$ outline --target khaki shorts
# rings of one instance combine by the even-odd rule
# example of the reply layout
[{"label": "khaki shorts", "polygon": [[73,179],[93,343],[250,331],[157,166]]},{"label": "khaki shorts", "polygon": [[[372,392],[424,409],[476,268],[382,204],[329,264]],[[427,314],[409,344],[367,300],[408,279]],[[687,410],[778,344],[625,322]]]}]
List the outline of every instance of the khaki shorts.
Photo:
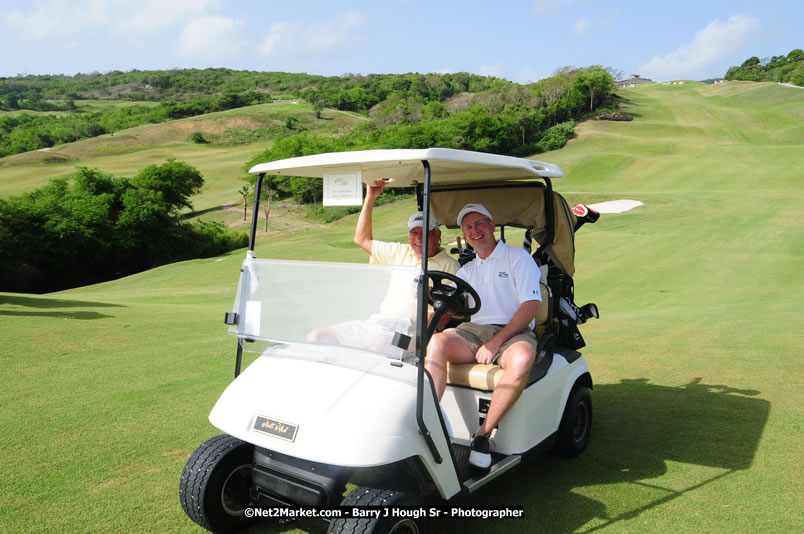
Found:
[{"label": "khaki shorts", "polygon": [[[460,324],[455,328],[446,329],[445,332],[454,332],[459,335],[466,341],[473,353],[476,353],[479,348],[485,343],[494,337],[505,325],[479,325],[469,322],[465,322]],[[505,350],[513,344],[520,341],[528,342],[533,348],[535,353],[538,347],[538,341],[534,333],[530,328],[526,327],[520,333],[513,336],[503,344],[495,355],[492,363],[495,363]]]}]

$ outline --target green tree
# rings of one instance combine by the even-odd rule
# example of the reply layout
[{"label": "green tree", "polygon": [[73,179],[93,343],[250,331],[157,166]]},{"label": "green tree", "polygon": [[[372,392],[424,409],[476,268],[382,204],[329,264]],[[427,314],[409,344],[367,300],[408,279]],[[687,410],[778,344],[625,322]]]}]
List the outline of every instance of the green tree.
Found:
[{"label": "green tree", "polygon": [[239,195],[243,198],[244,203],[243,212],[243,218],[244,222],[247,218],[247,214],[248,202],[249,197],[252,193],[253,187],[253,183],[245,183],[238,191]]},{"label": "green tree", "polygon": [[594,66],[579,72],[576,83],[580,89],[588,95],[589,99],[589,112],[593,111],[596,96],[606,95],[611,91],[614,81],[611,75],[600,66]]},{"label": "green tree", "polygon": [[5,109],[14,110],[19,109],[19,96],[15,93],[9,93],[4,96],[3,101]]},{"label": "green tree", "polygon": [[312,103],[315,114],[316,119],[321,119],[322,117],[322,113],[325,108],[324,103],[319,99],[315,99]]},{"label": "green tree", "polygon": [[151,165],[141,170],[131,181],[132,185],[139,190],[152,192],[156,195],[152,197],[168,214],[173,215],[183,208],[192,208],[189,197],[199,192],[204,183],[203,177],[197,169],[183,162],[171,158],[161,165]]}]

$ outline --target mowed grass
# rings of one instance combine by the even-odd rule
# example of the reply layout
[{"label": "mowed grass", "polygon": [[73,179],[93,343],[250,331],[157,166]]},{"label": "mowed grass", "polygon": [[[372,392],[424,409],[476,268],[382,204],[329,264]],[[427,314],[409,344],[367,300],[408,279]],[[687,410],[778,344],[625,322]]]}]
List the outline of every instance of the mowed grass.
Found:
[{"label": "mowed grass", "polygon": [[[205,180],[204,190],[192,199],[195,210],[208,210],[238,201],[237,189],[244,184],[240,179],[246,174],[242,166],[255,155],[271,146],[272,138],[302,130],[337,135],[364,119],[334,110],[324,110],[320,119],[316,119],[311,105],[302,102],[296,103],[282,101],[236,109],[158,124],[149,124],[47,149],[0,158],[0,196],[17,195],[47,184],[50,179],[73,176],[77,167],[98,168],[115,176],[131,177],[147,165],[163,163],[168,157],[183,161],[198,168]],[[191,134],[197,131],[213,142],[209,144],[197,144],[190,141]],[[284,122],[288,118],[297,119],[292,132]]]},{"label": "mowed grass", "polygon": [[[604,215],[597,224],[583,228],[577,235],[576,302],[596,301],[603,317],[581,327],[588,345],[584,350],[595,381],[593,438],[584,454],[572,460],[540,457],[470,497],[474,504],[524,504],[526,519],[505,522],[457,520],[437,524],[438,532],[803,532],[802,492],[802,306],[804,302],[804,230],[799,213],[802,188],[804,93],[771,84],[735,83],[713,86],[690,83],[680,86],[649,86],[620,92],[637,118],[631,123],[592,121],[579,125],[579,136],[564,149],[536,157],[561,164],[567,176],[554,185],[574,203],[629,198],[646,204],[627,213]],[[0,333],[3,376],[0,446],[4,459],[0,507],[0,532],[117,531],[192,532],[200,530],[184,516],[176,494],[183,462],[202,441],[219,432],[208,423],[207,414],[233,375],[235,344],[221,318],[231,308],[243,250],[222,257],[178,263],[112,282],[48,295],[0,295]],[[356,218],[352,216],[328,225],[303,225],[258,236],[257,257],[366,261],[351,241]],[[381,239],[403,239],[413,200],[376,208],[375,236]],[[304,525],[265,523],[252,532],[305,532]],[[515,244],[520,234],[506,232]]]}]

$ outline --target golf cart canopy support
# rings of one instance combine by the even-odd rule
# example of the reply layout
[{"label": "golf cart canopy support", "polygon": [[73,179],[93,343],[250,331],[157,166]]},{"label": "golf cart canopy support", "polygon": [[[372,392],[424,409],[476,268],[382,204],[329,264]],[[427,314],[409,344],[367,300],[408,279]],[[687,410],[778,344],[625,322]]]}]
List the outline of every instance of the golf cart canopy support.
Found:
[{"label": "golf cart canopy support", "polygon": [[252,174],[263,174],[311,177],[321,177],[326,173],[361,171],[364,184],[372,184],[376,179],[392,178],[391,187],[410,187],[422,183],[422,162],[428,160],[435,184],[462,184],[518,180],[531,180],[535,178],[559,178],[564,176],[558,165],[528,159],[442,148],[420,149],[370,150],[321,154],[287,159],[255,165],[248,172]]}]

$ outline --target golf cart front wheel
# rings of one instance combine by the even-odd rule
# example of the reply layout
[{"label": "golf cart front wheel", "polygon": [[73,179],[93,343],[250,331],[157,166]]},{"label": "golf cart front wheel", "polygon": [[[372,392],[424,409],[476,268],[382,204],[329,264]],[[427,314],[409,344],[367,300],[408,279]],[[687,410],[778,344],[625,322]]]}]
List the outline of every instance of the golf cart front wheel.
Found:
[{"label": "golf cart front wheel", "polygon": [[[355,533],[368,534],[421,534],[426,532],[425,517],[402,517],[390,514],[385,518],[386,510],[381,510],[380,517],[368,518],[339,518],[332,521],[328,530],[328,534],[351,534]],[[414,506],[420,504],[417,499],[409,495],[391,490],[384,490],[362,487],[358,487],[348,494],[341,503],[342,507],[363,506],[397,508],[407,506]]]},{"label": "golf cart front wheel", "polygon": [[557,441],[554,449],[557,454],[567,457],[577,456],[584,450],[589,440],[592,421],[592,402],[590,390],[582,384],[578,383],[571,391],[563,414],[557,435]]},{"label": "golf cart front wheel", "polygon": [[250,503],[251,472],[253,461],[253,446],[229,435],[220,435],[211,438],[198,447],[188,460],[181,476],[179,492],[180,501],[187,516],[205,529],[215,532],[234,532],[246,528],[253,520],[245,515],[245,509]]}]

